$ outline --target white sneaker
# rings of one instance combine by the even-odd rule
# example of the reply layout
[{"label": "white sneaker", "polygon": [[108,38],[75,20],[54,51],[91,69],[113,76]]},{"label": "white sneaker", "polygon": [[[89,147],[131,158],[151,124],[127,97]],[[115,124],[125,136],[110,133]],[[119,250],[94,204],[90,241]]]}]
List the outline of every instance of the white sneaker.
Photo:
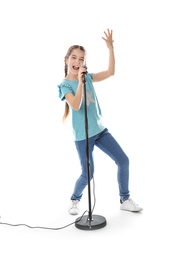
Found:
[{"label": "white sneaker", "polygon": [[138,212],[143,210],[143,208],[142,208],[137,204],[130,198],[128,199],[123,202],[121,202],[121,204],[120,209],[123,210],[135,212]]},{"label": "white sneaker", "polygon": [[69,214],[73,215],[77,215],[79,212],[79,207],[78,203],[79,205],[79,200],[71,200],[70,206],[68,211],[69,213]]}]

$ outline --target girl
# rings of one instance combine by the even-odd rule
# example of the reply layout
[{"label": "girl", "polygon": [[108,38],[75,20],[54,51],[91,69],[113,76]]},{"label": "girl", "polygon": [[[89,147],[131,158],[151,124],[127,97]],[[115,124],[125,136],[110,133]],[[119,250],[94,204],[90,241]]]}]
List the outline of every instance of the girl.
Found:
[{"label": "girl", "polygon": [[131,211],[142,211],[142,208],[131,199],[128,186],[129,182],[129,159],[117,142],[109,132],[107,128],[103,125],[100,106],[94,89],[93,82],[96,82],[104,80],[115,74],[115,62],[112,32],[109,28],[102,38],[105,42],[109,51],[109,62],[107,70],[97,73],[88,73],[86,67],[86,52],[83,46],[74,45],[69,48],[65,57],[65,79],[58,85],[59,91],[59,97],[64,101],[65,99],[65,110],[63,120],[65,120],[69,113],[70,108],[72,112],[72,125],[75,143],[81,165],[82,172],[75,184],[74,190],[71,196],[71,201],[68,214],[75,215],[79,213],[79,203],[82,197],[84,190],[88,183],[86,155],[86,137],[84,119],[84,107],[83,84],[84,84],[83,77],[86,72],[86,93],[88,121],[89,153],[89,159],[91,171],[90,172],[90,179],[93,178],[94,171],[93,152],[94,146],[96,146],[108,155],[117,165],[117,176],[120,200],[120,209]]}]

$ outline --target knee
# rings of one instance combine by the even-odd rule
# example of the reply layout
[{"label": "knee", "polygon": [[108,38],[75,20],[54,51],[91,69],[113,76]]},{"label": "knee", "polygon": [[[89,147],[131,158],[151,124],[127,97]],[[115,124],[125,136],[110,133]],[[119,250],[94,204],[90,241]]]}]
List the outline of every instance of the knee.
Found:
[{"label": "knee", "polygon": [[89,167],[90,179],[91,181],[94,175],[94,164],[91,163]]},{"label": "knee", "polygon": [[91,181],[93,179],[94,173],[94,168],[91,168],[90,166],[89,170],[88,172],[86,168],[85,172],[84,170],[81,176],[85,179],[83,180],[87,180],[85,181],[88,182],[88,174],[90,178]]},{"label": "knee", "polygon": [[127,155],[125,155],[125,159],[124,160],[126,165],[129,166],[129,159]]},{"label": "knee", "polygon": [[124,168],[129,168],[129,159],[127,155],[125,153],[124,156],[117,161],[116,163],[119,167]]}]

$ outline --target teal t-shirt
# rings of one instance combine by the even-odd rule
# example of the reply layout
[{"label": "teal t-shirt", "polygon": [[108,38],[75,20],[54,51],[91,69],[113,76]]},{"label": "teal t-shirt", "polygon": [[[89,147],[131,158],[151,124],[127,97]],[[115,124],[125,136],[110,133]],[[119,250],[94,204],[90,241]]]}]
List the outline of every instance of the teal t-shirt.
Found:
[{"label": "teal t-shirt", "polygon": [[[95,91],[92,81],[92,74],[88,73],[87,75],[86,73],[86,101],[87,107],[88,129],[88,137],[91,137],[102,132],[105,128],[102,122],[102,115],[98,100]],[[71,108],[72,112],[72,124],[74,139],[76,141],[80,141],[86,139],[85,124],[85,117],[84,113],[85,113],[84,107],[85,103],[84,100],[84,96],[82,102],[80,109],[77,111]],[[75,95],[78,85],[78,81],[64,79],[61,84],[58,85],[59,91],[59,96],[62,101],[66,100],[65,99],[65,95],[70,92],[74,95]]]}]

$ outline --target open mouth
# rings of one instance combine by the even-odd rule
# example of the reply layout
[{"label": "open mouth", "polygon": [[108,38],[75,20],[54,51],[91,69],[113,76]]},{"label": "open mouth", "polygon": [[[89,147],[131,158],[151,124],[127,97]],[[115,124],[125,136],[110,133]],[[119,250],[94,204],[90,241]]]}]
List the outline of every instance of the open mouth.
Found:
[{"label": "open mouth", "polygon": [[77,71],[78,69],[79,71],[79,66],[73,66],[73,69]]}]

